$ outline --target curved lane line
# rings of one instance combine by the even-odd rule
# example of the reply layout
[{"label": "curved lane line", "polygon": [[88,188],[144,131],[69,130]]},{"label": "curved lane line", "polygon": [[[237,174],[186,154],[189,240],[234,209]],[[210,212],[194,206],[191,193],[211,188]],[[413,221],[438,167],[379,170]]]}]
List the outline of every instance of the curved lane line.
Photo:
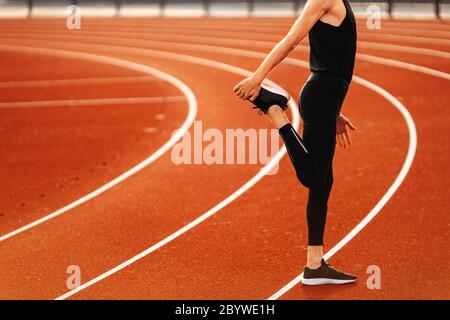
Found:
[{"label": "curved lane line", "polygon": [[195,96],[191,89],[184,83],[178,79],[157,69],[137,63],[121,59],[99,55],[70,51],[55,49],[50,49],[31,47],[12,46],[0,44],[0,51],[25,52],[23,53],[39,54],[78,59],[112,65],[148,74],[154,76],[170,83],[179,89],[187,98],[189,109],[188,114],[184,122],[175,135],[174,135],[162,146],[147,158],[135,166],[104,185],[90,193],[67,205],[43,217],[10,232],[0,236],[0,242],[19,234],[34,227],[58,216],[98,196],[104,192],[110,189],[141,170],[159,158],[181,139],[188,130],[195,119],[197,112],[197,101]]}]

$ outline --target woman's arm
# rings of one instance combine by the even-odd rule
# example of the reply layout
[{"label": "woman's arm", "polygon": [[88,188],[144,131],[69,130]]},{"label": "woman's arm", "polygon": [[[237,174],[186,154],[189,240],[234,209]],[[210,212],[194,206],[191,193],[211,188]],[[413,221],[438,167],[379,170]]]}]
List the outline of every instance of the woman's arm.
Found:
[{"label": "woman's arm", "polygon": [[287,34],[271,51],[266,57],[254,74],[250,77],[245,79],[235,86],[233,90],[238,97],[242,99],[248,99],[252,101],[259,95],[260,85],[272,69],[280,63],[298,44],[307,34],[317,21],[332,5],[332,0],[308,0],[302,13],[300,16],[295,22]]}]

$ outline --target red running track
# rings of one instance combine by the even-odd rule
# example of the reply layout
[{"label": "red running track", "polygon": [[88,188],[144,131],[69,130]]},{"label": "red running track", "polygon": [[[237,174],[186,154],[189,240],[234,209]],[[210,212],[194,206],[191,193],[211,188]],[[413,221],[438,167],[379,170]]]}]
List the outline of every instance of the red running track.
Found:
[{"label": "red running track", "polygon": [[[84,20],[81,31],[68,31],[61,20],[1,20],[0,116],[2,176],[0,211],[0,237],[45,216],[97,189],[145,159],[170,139],[171,133],[185,121],[191,107],[181,91],[171,84],[151,75],[109,64],[14,49],[18,47],[57,49],[111,57],[153,67],[177,78],[187,85],[197,98],[198,110],[196,120],[202,120],[203,128],[270,128],[270,122],[249,110],[248,104],[235,99],[230,90],[242,76],[216,67],[219,62],[253,71],[261,59],[255,52],[267,52],[288,28],[291,19],[211,19]],[[261,165],[173,165],[169,151],[135,174],[102,193],[56,217],[1,240],[0,299],[54,299],[68,292],[66,268],[70,265],[80,265],[83,284],[92,279],[100,280],[69,297],[76,299],[268,299],[302,272],[306,253],[305,190],[299,186],[288,158],[282,158],[278,174],[265,177],[231,203],[206,220],[123,269],[114,272],[114,268],[169,236],[215,206],[258,173]],[[356,284],[348,286],[311,288],[297,285],[283,293],[282,299],[449,299],[450,281],[441,276],[449,261],[447,237],[450,224],[447,206],[449,178],[443,171],[448,160],[449,112],[446,107],[450,65],[450,26],[446,21],[385,21],[382,30],[366,30],[363,21],[359,21],[360,43],[355,74],[387,91],[408,109],[417,130],[417,149],[411,166],[404,181],[374,219],[330,259],[331,263],[356,273],[360,278]],[[391,186],[404,165],[411,139],[404,117],[389,101],[369,88],[353,82],[343,110],[358,127],[351,149],[337,151],[335,163],[335,180],[326,233],[326,244],[328,250],[349,233],[374,207]],[[295,98],[308,75],[308,70],[291,63],[283,63],[269,77],[284,87]],[[369,290],[366,285],[368,265],[379,265],[382,276],[381,290]],[[291,54],[291,58],[307,61],[308,52],[306,43]],[[209,59],[210,65],[195,63],[186,56]],[[150,54],[151,50],[167,52],[161,55]],[[245,50],[231,52],[223,47]]]}]

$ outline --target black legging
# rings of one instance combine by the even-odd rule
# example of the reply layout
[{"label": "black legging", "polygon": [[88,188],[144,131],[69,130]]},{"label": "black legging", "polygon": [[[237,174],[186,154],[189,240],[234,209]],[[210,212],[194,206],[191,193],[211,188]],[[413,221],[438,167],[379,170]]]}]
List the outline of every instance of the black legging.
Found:
[{"label": "black legging", "polygon": [[295,168],[297,176],[300,182],[309,189],[307,208],[308,238],[308,245],[323,245],[323,240],[327,211],[327,205],[333,182],[333,175],[332,164],[336,142],[336,121],[338,116],[348,88],[348,83],[339,77],[322,73],[313,73],[305,84],[300,94],[299,103],[300,113],[303,119],[303,137],[301,139],[290,123],[284,126],[279,131],[283,139],[291,160]]}]

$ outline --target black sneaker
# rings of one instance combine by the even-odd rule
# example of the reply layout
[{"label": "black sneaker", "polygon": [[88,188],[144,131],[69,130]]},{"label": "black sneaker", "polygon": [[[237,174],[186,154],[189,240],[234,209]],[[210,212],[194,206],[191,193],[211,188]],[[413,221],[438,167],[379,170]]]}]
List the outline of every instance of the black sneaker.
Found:
[{"label": "black sneaker", "polygon": [[288,102],[290,98],[289,94],[280,88],[270,86],[263,84],[259,93],[256,99],[252,103],[256,106],[252,108],[259,109],[259,114],[265,113],[266,115],[269,108],[274,105],[278,105],[285,111],[288,107]]},{"label": "black sneaker", "polygon": [[322,258],[320,267],[316,269],[311,269],[305,266],[302,282],[302,284],[307,285],[312,285],[335,284],[345,284],[355,282],[358,278],[354,275],[345,273],[334,268],[330,265],[326,263]]}]

